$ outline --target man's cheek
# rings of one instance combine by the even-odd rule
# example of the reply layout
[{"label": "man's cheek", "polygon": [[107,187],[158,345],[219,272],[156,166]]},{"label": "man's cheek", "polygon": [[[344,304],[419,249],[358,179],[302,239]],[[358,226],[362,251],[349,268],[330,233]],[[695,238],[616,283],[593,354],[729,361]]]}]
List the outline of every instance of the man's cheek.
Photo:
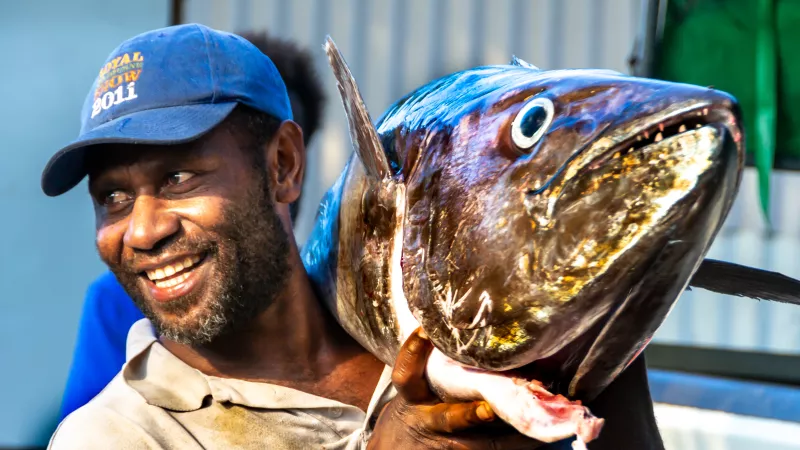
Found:
[{"label": "man's cheek", "polygon": [[124,227],[121,228],[118,223],[111,225],[98,228],[96,234],[96,246],[100,257],[107,265],[119,265],[121,260],[122,248],[122,244],[124,236]]},{"label": "man's cheek", "polygon": [[224,211],[229,202],[221,197],[213,196],[215,197],[203,197],[195,199],[189,202],[184,201],[179,204],[176,202],[170,209],[173,213],[178,215],[184,219],[184,226],[188,226],[188,224],[195,224],[203,229],[212,229],[216,228],[225,220]]}]

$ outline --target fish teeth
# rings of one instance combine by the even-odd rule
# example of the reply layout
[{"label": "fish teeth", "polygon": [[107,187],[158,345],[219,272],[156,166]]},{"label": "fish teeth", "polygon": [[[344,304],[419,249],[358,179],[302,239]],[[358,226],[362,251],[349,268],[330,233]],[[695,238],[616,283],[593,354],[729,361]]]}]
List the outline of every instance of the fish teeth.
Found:
[{"label": "fish teeth", "polygon": [[660,132],[655,136],[654,141],[657,142],[661,141],[663,138],[662,133]]},{"label": "fish teeth", "polygon": [[686,127],[685,124],[683,124],[679,127],[678,132],[681,133],[686,131]]}]

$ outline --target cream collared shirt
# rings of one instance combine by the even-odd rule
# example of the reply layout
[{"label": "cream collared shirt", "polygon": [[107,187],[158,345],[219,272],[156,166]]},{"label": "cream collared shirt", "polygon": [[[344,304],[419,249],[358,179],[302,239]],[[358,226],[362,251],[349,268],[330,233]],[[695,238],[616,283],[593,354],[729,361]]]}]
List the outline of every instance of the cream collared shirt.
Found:
[{"label": "cream collared shirt", "polygon": [[159,343],[149,320],[143,319],[133,325],[128,336],[125,364],[120,372],[98,396],[63,420],[52,437],[48,448],[55,450],[80,449],[287,449],[331,449],[354,450],[364,448],[374,422],[382,407],[395,393],[391,380],[391,368],[385,368],[366,413],[357,407],[277,385],[207,376],[185,364]]}]

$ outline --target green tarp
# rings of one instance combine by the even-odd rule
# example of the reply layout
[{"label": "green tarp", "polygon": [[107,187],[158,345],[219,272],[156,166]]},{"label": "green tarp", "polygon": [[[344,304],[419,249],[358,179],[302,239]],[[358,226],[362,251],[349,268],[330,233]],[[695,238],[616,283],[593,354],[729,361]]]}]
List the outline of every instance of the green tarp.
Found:
[{"label": "green tarp", "polygon": [[769,175],[776,159],[784,166],[796,165],[800,158],[800,58],[794,56],[800,53],[800,0],[668,0],[663,22],[663,32],[653,55],[652,76],[661,79],[711,86],[733,94],[741,102],[749,158],[755,163],[759,174],[759,192],[763,209],[768,218],[769,198]]}]

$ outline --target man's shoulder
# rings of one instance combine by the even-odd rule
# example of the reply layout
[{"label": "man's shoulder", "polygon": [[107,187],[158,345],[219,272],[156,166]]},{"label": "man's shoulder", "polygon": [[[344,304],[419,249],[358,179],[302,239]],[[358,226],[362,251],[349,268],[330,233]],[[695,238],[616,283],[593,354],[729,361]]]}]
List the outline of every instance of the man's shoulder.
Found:
[{"label": "man's shoulder", "polygon": [[161,448],[157,445],[150,445],[148,433],[140,428],[133,425],[124,415],[112,408],[92,401],[74,411],[64,418],[52,436],[48,448],[55,450],[78,449],[124,448],[128,449],[139,448]]},{"label": "man's shoulder", "polygon": [[48,448],[52,450],[117,448],[124,449],[154,449],[169,448],[158,438],[159,416],[166,414],[162,409],[148,404],[138,393],[127,385],[119,374],[96,397],[64,418],[52,436]]}]

